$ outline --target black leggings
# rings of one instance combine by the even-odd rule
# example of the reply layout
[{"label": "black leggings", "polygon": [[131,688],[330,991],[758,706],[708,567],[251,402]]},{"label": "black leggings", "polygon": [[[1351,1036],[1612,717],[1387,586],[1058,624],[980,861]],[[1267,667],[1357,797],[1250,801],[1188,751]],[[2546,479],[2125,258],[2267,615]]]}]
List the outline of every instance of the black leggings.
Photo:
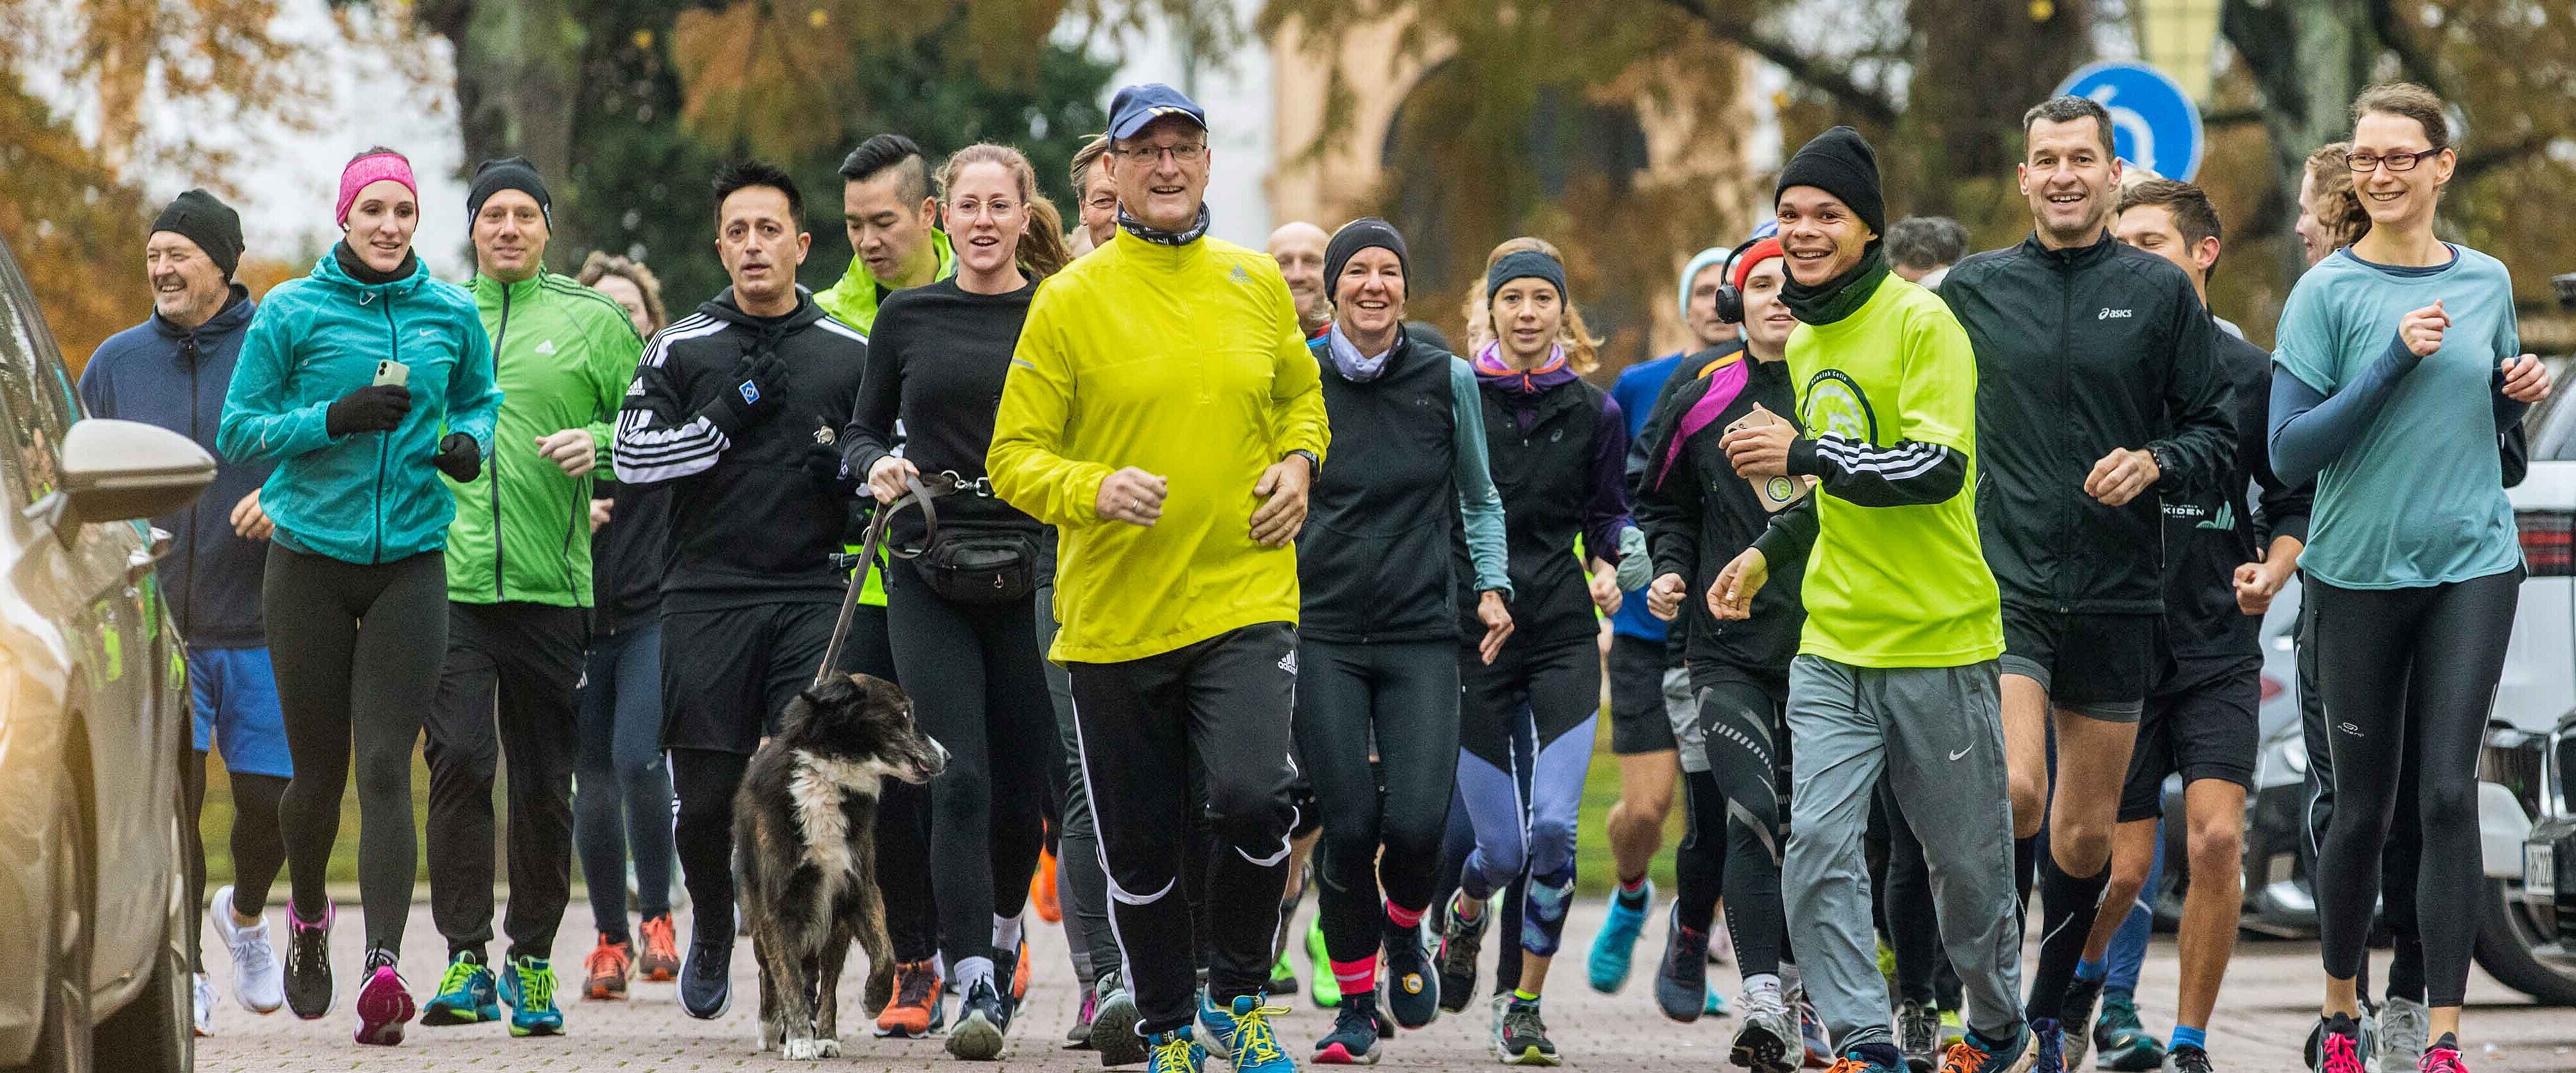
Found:
[{"label": "black leggings", "polygon": [[[1454,640],[1361,644],[1300,640],[1294,733],[1323,828],[1317,858],[1319,915],[1330,960],[1342,963],[1373,961],[1390,924],[1379,898],[1399,909],[1419,914],[1430,906],[1457,769],[1459,670]],[[1371,769],[1372,741],[1381,765]]]},{"label": "black leggings", "polygon": [[327,872],[354,757],[360,820],[358,871],[367,947],[399,950],[417,878],[417,833],[411,791],[412,758],[447,647],[448,617],[443,552],[431,551],[381,565],[358,565],[293,550],[272,541],[266,563],[263,592],[272,660],[294,773],[279,805],[295,916],[306,921],[321,920],[328,902]]},{"label": "black leggings", "polygon": [[1781,873],[1786,831],[1785,791],[1787,787],[1790,756],[1785,714],[1787,698],[1786,675],[1758,677],[1733,668],[1694,668],[1693,688],[1708,753],[1710,782],[1722,797],[1727,823],[1727,854],[1723,879],[1725,913],[1743,975],[1776,974],[1789,955]]},{"label": "black leggings", "polygon": [[[2401,769],[2391,830],[2381,856],[2382,898],[2380,918],[2392,938],[2386,997],[2425,1001],[2423,951],[2418,929],[2413,878],[2418,874],[2421,846],[2414,767]],[[2313,619],[2303,615],[2298,628],[2297,659],[2304,745],[2309,759],[2303,852],[2312,887],[2335,804],[2332,753],[2322,691],[2317,679]],[[2369,958],[2363,958],[2356,979],[2360,994],[2369,994],[2371,983]]]},{"label": "black leggings", "polygon": [[1048,791],[1048,769],[1058,764],[1052,706],[1035,640],[1034,611],[1030,598],[987,604],[952,603],[933,593],[912,560],[896,560],[888,574],[888,618],[894,658],[918,726],[948,750],[948,765],[930,785],[931,844],[939,849],[929,860],[942,952],[952,975],[969,958],[1000,958],[991,941],[995,916],[1017,916],[1024,904],[1042,843],[1042,796]]},{"label": "black leggings", "polygon": [[[2324,968],[2332,979],[2352,979],[2358,972],[2381,883],[2380,857],[2392,822],[2402,773],[2414,774],[2423,848],[2415,888],[2417,906],[2470,906],[2484,883],[2475,770],[2516,610],[2521,569],[2502,574],[2421,588],[2350,591],[2307,578],[2306,611],[2314,617],[2319,672],[2330,718],[2337,801],[2322,852],[2317,884]],[[2428,1006],[2461,1006],[2470,962],[2475,913],[2433,912],[2420,915]]]},{"label": "black leggings", "polygon": [[1684,800],[1686,828],[1674,856],[1677,888],[1673,912],[1683,928],[1704,933],[1711,927],[1724,880],[1730,829],[1724,795],[1710,772],[1683,772],[1680,782]]},{"label": "black leggings", "polygon": [[[284,863],[284,846],[278,822],[279,803],[290,780],[286,778],[227,770],[235,810],[229,841],[233,856],[235,911],[255,915],[264,910],[273,880]],[[199,914],[206,910],[208,876],[200,821],[207,783],[208,751],[190,750],[183,761],[183,783],[187,812],[183,825],[189,856],[189,882]],[[189,930],[191,965],[203,971],[200,929]]]}]

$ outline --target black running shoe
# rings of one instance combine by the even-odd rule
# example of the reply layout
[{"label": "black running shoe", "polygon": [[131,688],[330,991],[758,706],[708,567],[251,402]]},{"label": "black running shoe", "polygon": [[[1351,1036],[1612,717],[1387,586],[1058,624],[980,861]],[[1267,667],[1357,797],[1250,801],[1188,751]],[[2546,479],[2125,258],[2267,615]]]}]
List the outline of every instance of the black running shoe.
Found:
[{"label": "black running shoe", "polygon": [[1374,994],[1346,995],[1337,1008],[1334,1030],[1316,1042],[1312,1063],[1318,1065],[1375,1065],[1379,1058],[1377,1022]]},{"label": "black running shoe", "polygon": [[962,1002],[956,1023],[948,1032],[947,1049],[952,1056],[968,1061],[989,1061],[997,1059],[1001,1052],[1011,1016],[1010,1003],[999,994],[991,981],[979,979],[971,985]]},{"label": "black running shoe", "polygon": [[1476,990],[1477,962],[1487,921],[1483,913],[1471,921],[1462,921],[1453,904],[1444,919],[1441,942],[1437,953],[1439,1008],[1451,1013],[1461,1013],[1473,999]]},{"label": "black running shoe", "polygon": [[287,1004],[297,1017],[308,1020],[319,1019],[329,1014],[335,1004],[335,990],[329,963],[329,936],[336,917],[335,908],[326,901],[324,914],[317,923],[299,919],[290,902],[287,912],[289,940],[284,969],[284,986]]},{"label": "black running shoe", "polygon": [[2103,991],[2104,981],[2075,979],[2070,982],[2061,1004],[2058,1021],[2064,1039],[2063,1060],[2068,1069],[2081,1069],[2090,1048],[2092,1022]]},{"label": "black running shoe", "polygon": [[694,935],[683,964],[678,987],[681,1005],[687,1015],[696,1019],[710,1020],[723,1016],[730,1007],[730,963],[734,937],[719,931],[712,935],[702,929]]},{"label": "black running shoe", "polygon": [[1899,1048],[1911,1073],[1932,1073],[1939,1065],[1943,1054],[1938,1013],[1917,1001],[1908,999],[1901,1004],[1896,1019]]},{"label": "black running shoe", "polygon": [[[2198,1047],[2185,1044],[2173,1048],[2166,1057],[2162,1069],[2167,1073],[2214,1073],[2212,1063],[2206,1051]],[[2389,1073],[2402,1073],[2392,1069]]]},{"label": "black running shoe", "polygon": [[1390,926],[1385,931],[1384,1005],[1396,1025],[1408,1030],[1418,1030],[1432,1023],[1441,1011],[1443,989],[1440,976],[1434,969],[1423,947],[1419,929]]}]

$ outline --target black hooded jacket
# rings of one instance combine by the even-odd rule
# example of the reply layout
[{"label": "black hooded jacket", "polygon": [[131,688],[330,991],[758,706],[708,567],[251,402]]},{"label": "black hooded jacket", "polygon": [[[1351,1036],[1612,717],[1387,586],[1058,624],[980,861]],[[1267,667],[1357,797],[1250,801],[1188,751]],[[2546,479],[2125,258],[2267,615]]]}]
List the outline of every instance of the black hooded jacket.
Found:
[{"label": "black hooded jacket", "polygon": [[[662,590],[668,612],[703,611],[781,602],[835,602],[846,591],[847,573],[833,568],[831,557],[842,550],[851,495],[833,474],[818,475],[815,467],[825,458],[837,472],[839,433],[852,418],[867,357],[866,336],[826,314],[801,287],[796,310],[780,318],[760,318],[740,311],[730,289],[658,334],[648,344],[619,420],[614,458],[617,480],[636,487],[671,482],[669,568]],[[727,434],[707,413],[722,393],[735,390],[745,362],[764,353],[775,353],[787,372],[760,387],[785,399],[776,412]]]},{"label": "black hooded jacket", "polygon": [[[1951,268],[1939,291],[1965,329],[1976,352],[1980,529],[1983,549],[2005,602],[2059,613],[2152,615],[2163,612],[2163,497],[2195,485],[2213,487],[2237,450],[2224,380],[2213,363],[2213,324],[2183,270],[2156,255],[2119,243],[2106,233],[2093,245],[2050,251],[2034,236],[2017,246],[1973,255]],[[2120,448],[2153,450],[2163,471],[2158,484],[2119,507],[2106,506],[2083,491],[2097,461]]]},{"label": "black hooded jacket", "polygon": [[[1721,569],[1762,535],[1774,516],[1748,480],[1738,476],[1719,445],[1727,428],[1759,405],[1794,424],[1797,396],[1785,362],[1759,362],[1739,350],[1732,360],[1665,392],[1643,431],[1644,451],[1631,455],[1636,520],[1646,535],[1655,575],[1678,574],[1686,583],[1676,635],[1685,635],[1685,657],[1695,672],[1707,665],[1782,677],[1797,649],[1805,617],[1802,599],[1805,548],[1768,565],[1771,581],[1754,595],[1750,619],[1721,623],[1709,613],[1705,595]],[[1771,478],[1786,488],[1795,478]],[[1729,369],[1741,363],[1740,382]]]}]

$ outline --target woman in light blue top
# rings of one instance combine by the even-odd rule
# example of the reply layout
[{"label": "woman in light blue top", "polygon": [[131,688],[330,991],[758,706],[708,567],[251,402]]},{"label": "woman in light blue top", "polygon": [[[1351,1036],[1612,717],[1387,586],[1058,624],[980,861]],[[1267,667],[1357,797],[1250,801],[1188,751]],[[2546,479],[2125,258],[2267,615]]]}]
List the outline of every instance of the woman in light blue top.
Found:
[{"label": "woman in light blue top", "polygon": [[2456,167],[2441,100],[2419,86],[2374,86],[2356,99],[2350,165],[2372,227],[2359,242],[2320,261],[2297,284],[2279,325],[2269,439],[2274,466],[2285,481],[2318,481],[2309,544],[2301,562],[2330,731],[2337,806],[2320,852],[2317,882],[2327,989],[2309,1060],[2326,1073],[2361,1073],[2356,978],[2380,885],[2380,855],[2402,780],[2417,784],[2423,850],[2413,899],[2420,905],[2431,1040],[2422,1070],[2462,1073],[2457,1035],[2475,917],[2448,907],[2469,906],[2483,880],[2474,771],[2524,576],[2512,509],[2504,493],[2496,436],[2550,389],[2546,367],[2520,351],[2509,275],[2493,257],[2437,239],[2432,229],[2439,195]]}]

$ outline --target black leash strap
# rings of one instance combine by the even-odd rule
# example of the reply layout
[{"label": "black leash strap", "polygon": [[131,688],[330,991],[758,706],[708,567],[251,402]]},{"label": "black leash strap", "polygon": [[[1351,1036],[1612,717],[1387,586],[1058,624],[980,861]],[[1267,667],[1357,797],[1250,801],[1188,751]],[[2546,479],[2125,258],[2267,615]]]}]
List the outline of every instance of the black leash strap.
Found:
[{"label": "black leash strap", "polygon": [[[960,490],[953,474],[934,476],[929,487],[919,477],[906,477],[907,493],[890,504],[880,505],[866,531],[861,552],[856,557],[843,603],[813,685],[819,686],[833,677],[869,573],[875,566],[881,549],[898,558],[914,558],[921,550],[885,549],[885,537],[890,518],[908,506],[917,506],[924,516],[925,546],[936,537],[938,525],[934,499]],[[835,564],[851,561],[846,553],[834,556]]]}]

